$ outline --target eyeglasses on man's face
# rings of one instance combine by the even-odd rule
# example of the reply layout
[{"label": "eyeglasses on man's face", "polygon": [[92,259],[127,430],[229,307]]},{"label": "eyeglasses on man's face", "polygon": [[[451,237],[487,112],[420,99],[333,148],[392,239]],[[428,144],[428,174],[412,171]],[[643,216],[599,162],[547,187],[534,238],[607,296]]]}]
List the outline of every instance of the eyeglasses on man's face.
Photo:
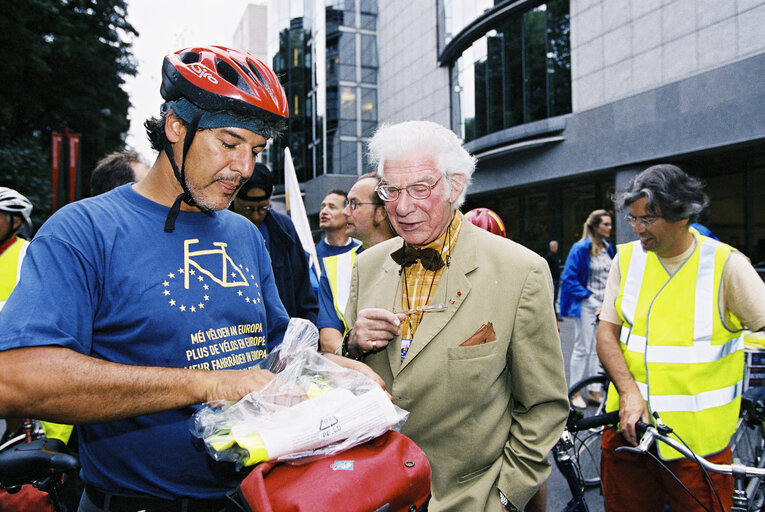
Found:
[{"label": "eyeglasses on man's face", "polygon": [[363,202],[357,201],[354,199],[346,199],[344,203],[345,207],[350,206],[351,210],[355,210],[361,205],[369,204],[372,205],[378,205],[377,203],[371,202]]},{"label": "eyeglasses on man's face", "polygon": [[421,183],[415,183],[402,188],[386,183],[380,183],[375,190],[380,198],[384,201],[390,202],[398,199],[402,190],[406,191],[408,195],[414,199],[427,199],[431,194],[432,190],[441,179],[443,176],[442,174],[433,184]]},{"label": "eyeglasses on man's face", "polygon": [[267,205],[265,206],[243,206],[240,208],[242,213],[248,216],[255,212],[256,212],[260,215],[266,215],[271,207]]},{"label": "eyeglasses on man's face", "polygon": [[633,228],[638,221],[642,226],[647,227],[651,225],[662,217],[657,216],[649,215],[638,217],[629,214],[625,216],[625,219]]}]

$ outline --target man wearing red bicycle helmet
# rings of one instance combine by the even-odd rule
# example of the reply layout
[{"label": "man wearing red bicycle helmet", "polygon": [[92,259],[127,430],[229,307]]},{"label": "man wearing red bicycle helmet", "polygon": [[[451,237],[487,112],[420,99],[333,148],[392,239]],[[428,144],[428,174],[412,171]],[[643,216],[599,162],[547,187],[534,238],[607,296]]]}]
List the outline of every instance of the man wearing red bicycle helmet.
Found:
[{"label": "man wearing red bicycle helmet", "polygon": [[285,94],[275,74],[264,64],[246,53],[213,46],[188,48],[166,56],[163,67],[161,116],[145,123],[153,146],[160,152],[147,176],[137,183],[124,185],[100,195],[67,205],[48,220],[28,247],[19,285],[0,315],[3,328],[0,339],[0,417],[31,417],[78,425],[82,476],[87,486],[79,510],[226,510],[225,497],[241,477],[232,464],[213,461],[189,429],[189,419],[202,402],[237,399],[269,382],[273,375],[256,367],[281,342],[289,319],[281,303],[262,236],[250,221],[227,209],[243,182],[251,177],[257,156],[289,116]]}]

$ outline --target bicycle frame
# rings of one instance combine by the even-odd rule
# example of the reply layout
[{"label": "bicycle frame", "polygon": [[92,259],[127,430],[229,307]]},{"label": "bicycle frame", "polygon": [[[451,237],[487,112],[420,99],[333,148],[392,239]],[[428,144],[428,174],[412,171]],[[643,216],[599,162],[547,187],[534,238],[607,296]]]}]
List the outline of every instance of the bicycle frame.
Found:
[{"label": "bicycle frame", "polygon": [[567,504],[563,512],[590,512],[585,498],[584,490],[581,484],[581,476],[574,452],[574,444],[571,433],[606,425],[616,424],[619,420],[617,412],[583,418],[583,413],[571,406],[568,419],[560,438],[552,450],[553,458],[558,469],[565,479],[573,497]]},{"label": "bicycle frame", "polygon": [[639,421],[636,425],[636,429],[643,434],[638,447],[620,447],[615,451],[630,451],[638,453],[646,453],[657,440],[666,444],[681,453],[687,458],[696,462],[708,471],[729,475],[733,476],[735,483],[732,512],[747,512],[748,498],[743,485],[743,477],[765,477],[765,468],[752,467],[736,463],[729,465],[712,463],[694,452],[681,443],[667,436],[657,428]]}]

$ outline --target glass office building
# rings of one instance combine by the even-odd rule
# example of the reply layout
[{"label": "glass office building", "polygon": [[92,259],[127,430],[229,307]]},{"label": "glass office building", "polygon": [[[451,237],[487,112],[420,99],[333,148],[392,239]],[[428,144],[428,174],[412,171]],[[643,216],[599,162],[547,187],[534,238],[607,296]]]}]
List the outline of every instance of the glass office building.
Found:
[{"label": "glass office building", "polygon": [[286,90],[290,106],[290,117],[288,132],[271,146],[272,164],[278,175],[283,167],[283,147],[289,146],[299,181],[306,182],[326,174],[357,175],[364,165],[363,141],[377,125],[377,55],[375,35],[377,12],[377,3],[373,0],[290,0],[271,3],[274,35],[271,44],[275,51],[273,65]]},{"label": "glass office building", "polygon": [[[323,194],[331,187],[350,188],[357,174],[367,171],[363,143],[378,123],[426,118],[454,129],[479,161],[463,210],[483,206],[496,210],[506,223],[510,237],[542,254],[550,240],[559,239],[563,256],[579,237],[588,212],[598,208],[613,210],[611,195],[626,180],[654,163],[670,162],[705,180],[712,204],[707,225],[722,239],[765,267],[765,154],[765,30],[765,0],[738,2],[690,2],[683,0],[450,0],[304,1],[286,0],[272,3],[276,10],[299,4],[302,12],[281,16],[278,31],[301,30],[301,37],[284,38],[279,65],[297,114],[288,139],[305,192],[306,208],[314,223]],[[633,239],[629,228],[616,213],[616,242]]]}]

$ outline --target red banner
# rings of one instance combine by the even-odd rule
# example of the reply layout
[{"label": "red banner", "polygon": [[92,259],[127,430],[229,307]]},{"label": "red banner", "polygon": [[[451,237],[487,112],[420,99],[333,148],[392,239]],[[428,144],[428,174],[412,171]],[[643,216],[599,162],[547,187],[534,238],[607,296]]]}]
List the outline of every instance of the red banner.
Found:
[{"label": "red banner", "polygon": [[63,137],[61,133],[57,132],[52,132],[52,155],[51,159],[52,169],[52,189],[53,193],[52,206],[52,211],[55,212],[58,204],[58,189],[61,166],[61,159],[62,143]]},{"label": "red banner", "polygon": [[54,212],[59,208],[80,198],[80,175],[79,171],[80,163],[80,134],[74,133],[65,128],[63,133],[57,132],[52,132],[52,154],[51,162],[53,198],[52,211]]},{"label": "red banner", "polygon": [[79,141],[81,135],[69,132],[68,134],[69,154],[69,164],[68,168],[69,174],[69,179],[68,202],[73,202],[77,199],[76,194],[78,173],[79,155]]}]

